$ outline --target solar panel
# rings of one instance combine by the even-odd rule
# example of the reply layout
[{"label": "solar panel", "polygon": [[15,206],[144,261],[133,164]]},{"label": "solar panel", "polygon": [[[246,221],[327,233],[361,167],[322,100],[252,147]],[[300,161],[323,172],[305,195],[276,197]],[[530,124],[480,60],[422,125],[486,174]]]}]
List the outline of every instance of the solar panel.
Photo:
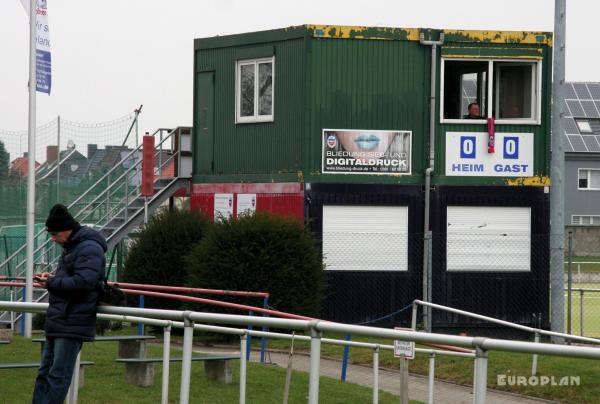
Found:
[{"label": "solar panel", "polygon": [[598,83],[588,83],[588,89],[590,92],[594,100],[600,100],[600,84]]},{"label": "solar panel", "polygon": [[564,85],[565,91],[565,99],[576,99],[578,98],[573,88],[572,83],[565,83],[565,87]]},{"label": "solar panel", "polygon": [[565,133],[569,134],[579,134],[578,126],[573,118],[567,117],[569,118],[564,118]]},{"label": "solar panel", "polygon": [[571,116],[576,117],[585,117],[585,114],[583,109],[579,101],[580,100],[566,100],[565,102],[567,103],[570,113]]},{"label": "solar panel", "polygon": [[570,139],[568,135],[566,135],[563,144],[565,153],[566,152],[572,152],[574,151],[570,141]]},{"label": "solar panel", "polygon": [[600,117],[600,115],[594,104],[594,101],[588,100],[585,100],[581,101],[581,104],[585,113],[586,118],[596,118]]},{"label": "solar panel", "polygon": [[578,96],[579,99],[590,99],[592,98],[589,92],[585,83],[573,83],[573,86],[575,91]]},{"label": "solar panel", "polygon": [[599,152],[600,150],[600,146],[593,135],[591,136],[582,136],[582,138],[587,148],[590,152]]},{"label": "solar panel", "polygon": [[581,135],[567,135],[570,141],[573,148],[573,151],[578,152],[587,152],[588,150],[583,140]]}]

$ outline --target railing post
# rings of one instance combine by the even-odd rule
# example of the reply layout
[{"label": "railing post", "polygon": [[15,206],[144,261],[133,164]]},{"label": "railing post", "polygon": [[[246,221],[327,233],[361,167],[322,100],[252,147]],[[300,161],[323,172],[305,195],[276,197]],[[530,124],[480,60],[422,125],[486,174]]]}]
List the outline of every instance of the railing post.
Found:
[{"label": "railing post", "polygon": [[417,321],[418,309],[418,304],[414,302],[413,303],[412,310],[411,327],[415,332],[416,330]]},{"label": "railing post", "polygon": [[428,395],[428,404],[433,404],[434,389],[435,371],[435,356],[436,356],[435,352],[431,352],[430,354],[429,361],[429,373],[428,378],[429,376]]},{"label": "railing post", "polygon": [[401,355],[400,358],[400,404],[409,404],[409,374],[408,370],[409,364],[409,360],[404,356],[406,355]]},{"label": "railing post", "polygon": [[[139,298],[139,308],[144,308],[145,306],[145,299],[144,295],[140,295]],[[138,323],[138,335],[144,335],[144,324],[142,323]]]},{"label": "railing post", "polygon": [[163,363],[162,386],[162,391],[161,404],[168,404],[169,384],[170,362],[170,348],[171,328],[170,324],[164,328],[163,335]]},{"label": "railing post", "polygon": [[[245,354],[246,355],[246,359],[247,361],[251,359],[250,358],[252,339],[251,335],[250,335],[247,336],[248,342],[247,340],[248,348]],[[253,327],[252,324],[248,324],[247,330],[252,331]],[[253,311],[249,311],[249,316],[253,316],[254,315]]]},{"label": "railing post", "polygon": [[245,331],[240,337],[240,381],[239,404],[245,404],[246,400],[246,388],[247,370],[247,366],[246,353],[249,351],[247,341],[248,335]]},{"label": "railing post", "polygon": [[81,352],[79,352],[77,356],[74,368],[70,386],[67,395],[67,404],[76,404],[78,400],[79,376],[81,356]]},{"label": "railing post", "polygon": [[318,404],[319,390],[319,380],[321,345],[321,341],[322,333],[316,329],[316,325],[319,323],[317,319],[310,327],[311,338],[310,353],[309,387],[309,397],[308,404]]},{"label": "railing post", "polygon": [[184,329],[183,352],[181,376],[180,397],[180,404],[189,404],[189,397],[191,373],[191,363],[193,340],[194,322],[190,318],[191,311],[187,311],[183,313],[184,321]]},{"label": "railing post", "polygon": [[[344,382],[346,381],[346,377],[348,361],[349,351],[349,345],[345,345],[344,347],[341,374],[341,381]],[[347,334],[345,337],[345,341],[350,341],[351,337],[351,334]]]},{"label": "railing post", "polygon": [[[532,376],[535,376],[537,373],[538,356],[537,354],[533,354],[532,363]],[[534,336],[534,341],[535,343],[539,343],[540,339],[540,335],[537,331]]]},{"label": "railing post", "polygon": [[373,354],[373,404],[378,404],[379,377],[379,352],[380,348],[378,344],[374,349]]},{"label": "railing post", "polygon": [[[567,313],[567,333],[572,335],[572,304],[571,306],[572,298],[572,231],[569,231],[568,234],[568,299],[567,306],[568,304]],[[571,345],[571,340],[569,338],[566,342]]]},{"label": "railing post", "polygon": [[[266,337],[264,336],[262,337],[261,338],[261,345],[260,362],[263,363],[265,362],[266,344]],[[269,296],[264,297],[263,306],[264,309],[268,309],[268,304]],[[262,326],[262,331],[266,332],[268,331],[268,327],[264,326]],[[268,314],[263,312],[263,316],[268,316]]]},{"label": "railing post", "polygon": [[487,351],[482,348],[478,345],[476,348],[475,369],[474,392],[474,404],[485,404],[486,399],[487,385],[487,374],[488,356]]}]

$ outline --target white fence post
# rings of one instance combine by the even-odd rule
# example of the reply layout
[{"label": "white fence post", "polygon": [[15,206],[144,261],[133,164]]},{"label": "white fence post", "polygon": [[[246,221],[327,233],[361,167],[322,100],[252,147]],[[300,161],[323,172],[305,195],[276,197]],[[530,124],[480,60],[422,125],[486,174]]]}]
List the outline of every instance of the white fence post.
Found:
[{"label": "white fence post", "polygon": [[377,404],[378,402],[379,379],[379,352],[380,348],[378,345],[374,348],[373,355],[373,404]]},{"label": "white fence post", "polygon": [[245,404],[246,400],[246,390],[247,368],[247,353],[248,349],[247,338],[248,340],[247,333],[243,333],[240,337],[240,381],[239,404]]},{"label": "white fence post", "polygon": [[487,351],[483,349],[479,346],[476,347],[475,369],[474,392],[474,404],[485,404],[486,399],[487,385],[487,372],[488,358]]},{"label": "white fence post", "polygon": [[433,404],[434,389],[435,367],[435,356],[436,356],[435,352],[431,352],[433,353],[430,353],[429,362],[429,373],[428,400],[428,404]]},{"label": "white fence post", "polygon": [[[532,365],[532,376],[535,376],[537,373],[538,356],[537,354],[533,354]],[[535,343],[539,343],[540,338],[540,334],[536,332],[534,337],[534,341]]]},{"label": "white fence post", "polygon": [[163,363],[162,386],[162,391],[161,404],[168,404],[169,384],[170,362],[170,345],[171,329],[171,325],[169,325],[164,327],[163,336]]},{"label": "white fence post", "polygon": [[189,316],[191,312],[187,311],[183,313],[184,319],[184,334],[183,347],[182,368],[180,392],[180,404],[189,404],[189,396],[191,373],[191,363],[193,339],[194,323]]},{"label": "white fence post", "polygon": [[311,336],[310,366],[309,381],[309,404],[318,404],[319,390],[319,381],[321,341],[322,333],[315,328],[315,324],[311,324],[310,328]]}]

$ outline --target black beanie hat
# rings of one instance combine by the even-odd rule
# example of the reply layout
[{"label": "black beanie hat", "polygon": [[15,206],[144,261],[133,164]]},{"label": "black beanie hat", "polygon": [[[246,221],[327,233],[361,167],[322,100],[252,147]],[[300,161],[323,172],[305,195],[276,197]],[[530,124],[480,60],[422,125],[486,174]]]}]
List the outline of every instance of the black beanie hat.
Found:
[{"label": "black beanie hat", "polygon": [[60,231],[72,230],[78,227],[79,223],[72,217],[65,206],[61,204],[55,204],[51,209],[48,217],[45,223],[47,231],[55,232]]}]

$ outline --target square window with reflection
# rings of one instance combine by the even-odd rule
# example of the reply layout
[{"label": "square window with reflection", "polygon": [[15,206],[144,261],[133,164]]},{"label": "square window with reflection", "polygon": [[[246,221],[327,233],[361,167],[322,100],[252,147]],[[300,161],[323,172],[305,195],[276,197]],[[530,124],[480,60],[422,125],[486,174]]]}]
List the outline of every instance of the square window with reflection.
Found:
[{"label": "square window with reflection", "polygon": [[269,58],[237,61],[236,76],[236,122],[240,123],[251,122],[256,122],[273,121],[274,97],[274,57]]},{"label": "square window with reflection", "polygon": [[600,190],[600,169],[578,169],[578,188],[581,190]]},{"label": "square window with reflection", "polygon": [[540,100],[540,95],[538,90],[539,62],[492,60],[462,60],[443,59],[442,108],[443,113],[442,117],[444,121],[467,123],[480,123],[489,116],[494,117],[497,122],[518,120],[528,123],[537,123]]}]

